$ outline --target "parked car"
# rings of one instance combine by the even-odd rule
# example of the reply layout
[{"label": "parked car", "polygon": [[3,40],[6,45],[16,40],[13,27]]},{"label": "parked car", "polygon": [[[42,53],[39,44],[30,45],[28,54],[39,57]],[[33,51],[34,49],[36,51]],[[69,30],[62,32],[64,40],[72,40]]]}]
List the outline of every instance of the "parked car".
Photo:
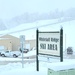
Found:
[{"label": "parked car", "polygon": [[1,53],[5,50],[0,50],[0,55],[1,57]]},{"label": "parked car", "polygon": [[21,55],[22,54],[18,51],[12,51],[6,50],[8,51],[3,51],[1,52],[1,56],[6,57],[17,57]]},{"label": "parked car", "polygon": [[[30,49],[25,49],[24,47],[23,52],[23,53],[27,53],[29,50]],[[20,51],[22,54],[22,49],[20,47]]]}]

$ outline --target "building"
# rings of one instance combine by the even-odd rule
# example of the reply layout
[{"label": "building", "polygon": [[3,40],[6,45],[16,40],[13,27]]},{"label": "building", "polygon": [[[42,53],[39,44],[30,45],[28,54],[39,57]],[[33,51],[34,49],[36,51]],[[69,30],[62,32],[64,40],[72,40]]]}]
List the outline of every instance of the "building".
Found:
[{"label": "building", "polygon": [[[1,36],[0,39],[0,47],[2,47],[3,46],[5,50],[11,50],[16,51],[14,50],[19,50],[19,49],[21,45],[20,38],[15,37],[11,35],[3,35],[5,36]],[[36,46],[36,41],[34,40],[25,40],[25,44],[24,47],[29,49],[29,50],[34,47]]]}]

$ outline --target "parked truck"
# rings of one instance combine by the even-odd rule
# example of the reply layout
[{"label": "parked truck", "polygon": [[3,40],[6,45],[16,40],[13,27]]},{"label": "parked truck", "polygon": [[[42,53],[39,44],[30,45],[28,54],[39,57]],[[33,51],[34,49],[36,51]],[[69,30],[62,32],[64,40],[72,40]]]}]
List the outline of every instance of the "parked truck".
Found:
[{"label": "parked truck", "polygon": [[1,52],[1,56],[6,57],[17,57],[21,55],[22,54],[18,51],[11,51],[7,50],[9,51],[3,51]]}]

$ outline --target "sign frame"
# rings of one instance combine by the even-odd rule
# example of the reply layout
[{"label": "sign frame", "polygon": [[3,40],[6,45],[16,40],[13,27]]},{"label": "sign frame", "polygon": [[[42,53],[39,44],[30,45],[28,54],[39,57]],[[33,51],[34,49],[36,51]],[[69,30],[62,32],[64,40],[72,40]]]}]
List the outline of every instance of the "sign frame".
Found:
[{"label": "sign frame", "polygon": [[[63,62],[63,28],[61,27],[60,31],[47,32],[39,32],[38,28],[36,31],[36,70],[39,71],[39,63],[38,56],[41,54],[42,55],[46,55],[51,56],[60,57],[60,62]],[[59,45],[60,49],[60,54],[59,52],[60,55],[59,56],[55,55],[43,54],[44,53],[39,53],[39,42],[38,37],[39,39],[39,33],[60,33],[60,44],[59,42],[60,46]]]}]

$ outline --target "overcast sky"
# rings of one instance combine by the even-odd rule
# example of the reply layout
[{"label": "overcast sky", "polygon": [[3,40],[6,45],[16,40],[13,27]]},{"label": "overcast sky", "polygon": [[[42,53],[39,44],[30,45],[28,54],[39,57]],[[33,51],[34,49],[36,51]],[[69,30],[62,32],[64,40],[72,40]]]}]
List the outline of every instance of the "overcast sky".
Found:
[{"label": "overcast sky", "polygon": [[45,12],[54,11],[55,9],[64,10],[69,9],[67,8],[75,7],[75,0],[0,0],[0,19],[8,19],[13,17],[24,13],[27,12],[31,13],[32,12],[40,12],[38,13]]}]

